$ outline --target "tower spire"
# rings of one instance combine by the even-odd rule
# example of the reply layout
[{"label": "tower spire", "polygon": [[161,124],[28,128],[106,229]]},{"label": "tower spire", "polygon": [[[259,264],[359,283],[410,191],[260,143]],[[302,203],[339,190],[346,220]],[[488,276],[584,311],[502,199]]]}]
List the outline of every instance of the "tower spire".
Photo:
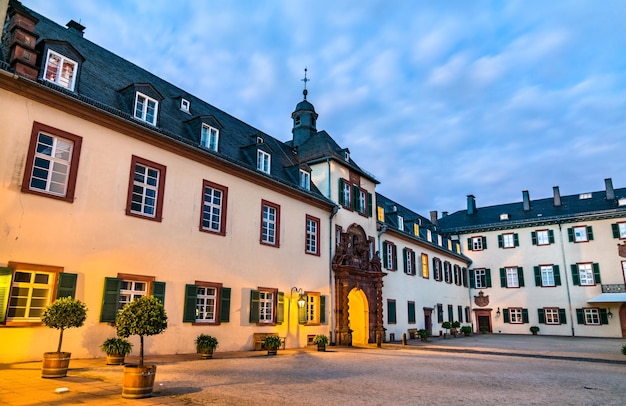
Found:
[{"label": "tower spire", "polygon": [[308,70],[305,66],[304,73],[304,77],[305,78],[301,79],[304,83],[304,89],[303,91],[304,99],[305,101],[308,93],[308,92],[306,88],[306,83],[311,80],[307,78],[307,72]]}]

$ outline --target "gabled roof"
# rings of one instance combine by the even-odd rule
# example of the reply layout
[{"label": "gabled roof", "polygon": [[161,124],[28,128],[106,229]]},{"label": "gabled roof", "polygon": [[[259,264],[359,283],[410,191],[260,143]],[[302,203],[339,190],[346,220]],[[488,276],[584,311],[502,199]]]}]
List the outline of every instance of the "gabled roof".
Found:
[{"label": "gabled roof", "polygon": [[606,218],[626,217],[626,188],[614,189],[614,198],[608,200],[606,191],[564,196],[560,197],[561,205],[555,205],[555,198],[547,198],[529,201],[530,209],[525,211],[523,202],[510,203],[486,207],[476,208],[473,214],[468,214],[467,210],[462,210],[438,219],[438,225],[441,231],[447,234],[485,230],[490,230],[525,227],[544,224],[564,223]]}]

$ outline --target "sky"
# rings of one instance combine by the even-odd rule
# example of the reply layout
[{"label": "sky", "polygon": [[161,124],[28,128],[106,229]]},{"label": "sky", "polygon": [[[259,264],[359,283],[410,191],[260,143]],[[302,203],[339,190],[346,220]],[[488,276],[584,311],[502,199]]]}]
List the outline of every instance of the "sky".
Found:
[{"label": "sky", "polygon": [[551,198],[553,186],[559,186],[562,195],[605,190],[604,178],[612,178],[615,188],[626,187],[626,2],[609,0],[439,1],[413,0],[176,0],[21,0],[24,5],[64,26],[71,18],[86,26],[84,37],[282,141],[291,140],[291,114],[302,97],[304,69],[308,68],[308,98],[318,113],[317,129],[327,131],[341,146],[349,148],[352,158],[380,182],[376,191],[426,217],[431,210],[453,212],[465,209],[468,193],[476,197],[477,208],[522,201],[522,190],[528,190],[532,199]]}]

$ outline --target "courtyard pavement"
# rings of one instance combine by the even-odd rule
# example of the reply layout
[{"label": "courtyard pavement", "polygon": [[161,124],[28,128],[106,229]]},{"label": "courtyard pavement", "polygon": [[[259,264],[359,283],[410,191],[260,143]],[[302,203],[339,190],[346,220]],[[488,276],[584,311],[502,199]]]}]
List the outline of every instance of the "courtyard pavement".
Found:
[{"label": "courtyard pavement", "polygon": [[[55,379],[41,379],[41,362],[0,364],[0,405],[65,405],[74,404],[107,405],[145,404],[156,405],[189,405],[191,401],[181,393],[177,393],[164,387],[168,382],[160,382],[158,369],[153,398],[134,400],[121,398],[122,366],[106,366],[103,358],[91,359],[72,359],[67,377]],[[400,342],[384,343],[380,349],[367,345],[368,351],[380,351],[381,355],[392,355],[394,350],[468,354],[481,354],[493,356],[535,358],[585,362],[618,365],[626,367],[626,356],[621,354],[622,345],[626,344],[626,339],[615,339],[519,335],[480,334],[467,337],[462,336],[444,339],[439,337],[430,338],[428,342],[408,340],[405,346]],[[172,371],[196,368],[200,365],[210,365],[212,374],[220,376],[220,365],[229,365],[210,361],[198,361],[198,354],[146,356],[148,362]],[[213,358],[224,360],[233,359],[242,372],[261,357],[267,357],[265,351],[222,352],[218,349]],[[315,348],[280,350],[279,357],[299,356],[303,353],[314,352]],[[349,356],[357,356],[358,348],[328,347],[333,352]],[[239,375],[235,370],[236,380],[255,380],[254,375]],[[127,363],[137,362],[136,357],[127,357]],[[222,374],[232,380],[232,370]],[[306,375],[306,371],[297,371]],[[286,399],[284,404],[290,404]]]}]

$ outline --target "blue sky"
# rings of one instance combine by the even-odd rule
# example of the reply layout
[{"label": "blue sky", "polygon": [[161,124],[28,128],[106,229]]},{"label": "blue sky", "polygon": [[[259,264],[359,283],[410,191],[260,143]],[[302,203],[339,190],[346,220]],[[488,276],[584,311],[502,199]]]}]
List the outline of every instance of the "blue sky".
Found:
[{"label": "blue sky", "polygon": [[466,194],[475,194],[478,207],[522,201],[522,190],[529,190],[531,199],[552,197],[552,186],[560,186],[561,195],[604,190],[604,179],[611,177],[616,188],[626,186],[626,1],[595,1],[440,1],[410,0],[399,1],[295,0],[258,1],[196,0],[128,0],[112,1],[80,0],[22,0],[23,4],[64,26],[72,18],[86,26],[85,37],[284,142],[291,138],[291,113],[302,97],[304,67],[308,67],[309,97],[319,115],[317,127],[326,131],[343,147],[349,147],[352,158],[381,182],[377,191],[427,217],[430,210],[454,212],[465,208]]}]

